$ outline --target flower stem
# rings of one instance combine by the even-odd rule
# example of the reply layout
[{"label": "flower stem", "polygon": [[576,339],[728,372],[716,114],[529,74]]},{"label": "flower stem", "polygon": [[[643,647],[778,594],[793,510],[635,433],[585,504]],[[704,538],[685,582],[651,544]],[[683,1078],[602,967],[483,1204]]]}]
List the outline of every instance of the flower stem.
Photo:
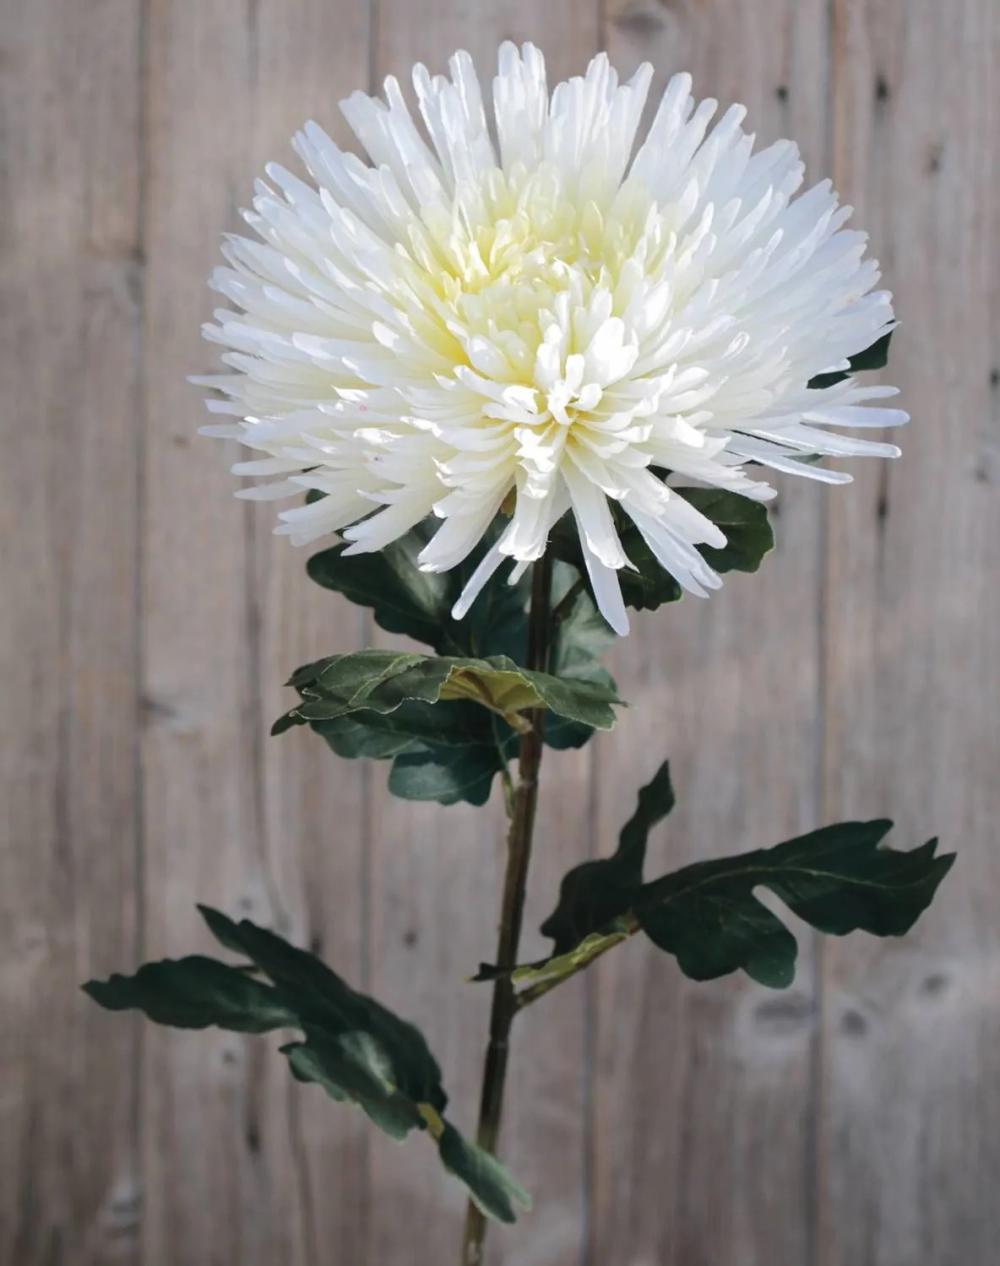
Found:
[{"label": "flower stem", "polygon": [[[505,972],[494,984],[477,1135],[478,1145],[493,1155],[498,1140],[507,1067],[511,1024],[518,1009],[514,986],[509,973],[517,961],[537,801],[539,770],[543,747],[544,709],[529,712],[530,729],[520,737],[517,780],[509,810],[510,819],[506,870],[501,907],[496,963]],[[552,630],[550,603],[552,562],[547,555],[533,564],[526,669],[543,672],[547,666]],[[470,1201],[466,1219],[461,1266],[482,1266],[486,1223],[483,1213]]]}]

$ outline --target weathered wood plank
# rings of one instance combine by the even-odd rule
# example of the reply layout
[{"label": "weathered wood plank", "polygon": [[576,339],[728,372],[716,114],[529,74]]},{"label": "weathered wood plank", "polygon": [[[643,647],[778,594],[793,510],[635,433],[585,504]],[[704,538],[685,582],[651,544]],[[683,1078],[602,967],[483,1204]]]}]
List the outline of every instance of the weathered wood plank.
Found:
[{"label": "weathered wood plank", "polygon": [[[389,799],[381,770],[373,778],[373,987],[376,994],[424,1026],[444,1069],[457,1123],[474,1131],[488,1011],[488,991],[482,986],[461,983],[494,949],[506,829],[498,790],[488,810],[410,805]],[[551,1000],[548,1016],[526,1015],[514,1035],[502,1152],[516,1174],[536,1194],[537,1209],[511,1232],[490,1228],[490,1261],[532,1266],[577,1266],[586,1222],[583,1198],[583,997],[570,990]],[[533,40],[546,51],[551,83],[581,71],[597,48],[597,4],[558,0],[543,7],[520,0],[488,5],[452,0],[430,6],[387,0],[379,5],[375,66],[377,81],[392,72],[406,85],[412,63],[422,60],[439,72],[457,47],[472,53],[487,91],[495,71],[497,46],[504,39]],[[418,1142],[403,1150],[375,1138],[373,1187],[379,1210],[371,1240],[371,1262],[455,1260],[459,1253],[464,1200],[461,1187],[444,1181],[437,1167],[420,1161]],[[540,940],[531,934],[550,904],[561,874],[586,853],[589,763],[587,754],[546,755],[537,847],[530,883],[533,900],[526,924],[525,952],[542,949]]]},{"label": "weathered wood plank", "polygon": [[[305,558],[283,543],[271,547],[268,508],[240,507],[222,449],[194,436],[202,408],[183,375],[209,367],[214,358],[197,331],[212,305],[204,281],[218,258],[219,232],[233,228],[266,156],[293,163],[288,136],[310,114],[331,119],[334,101],[368,60],[365,4],[340,5],[334,19],[319,0],[242,6],[215,0],[153,7],[149,36],[149,135],[147,152],[148,342],[145,562],[147,730],[144,751],[147,797],[147,950],[158,955],[206,943],[192,904],[203,899],[249,915],[315,945],[354,980],[362,973],[361,806],[357,770],[336,764],[311,735],[271,743],[266,728],[284,705],[279,684],[297,663],[357,638],[357,618],[311,586],[300,570]],[[227,1035],[147,1034],[145,1259],[152,1263],[314,1263],[321,1243],[338,1242],[350,1261],[359,1261],[366,1187],[361,1123],[311,1091],[294,1088],[273,1047]]]},{"label": "weathered wood plank", "polygon": [[[258,629],[260,708],[254,724],[260,747],[253,755],[262,784],[261,856],[267,858],[279,904],[274,912],[298,944],[309,945],[358,986],[367,974],[366,824],[362,767],[339,761],[317,737],[302,730],[274,741],[266,736],[269,725],[290,704],[283,683],[295,666],[361,644],[362,618],[356,608],[314,585],[304,573],[308,554],[273,536],[271,507],[263,506],[250,514],[254,626]],[[349,146],[352,138],[336,102],[355,88],[369,61],[369,0],[341,0],[333,15],[328,0],[295,0],[295,4],[269,3],[260,8],[256,36],[252,139],[245,187],[270,159],[299,169],[288,140],[308,118],[316,118],[339,143]],[[342,1259],[362,1266],[369,1209],[367,1151],[371,1126],[361,1115],[326,1100],[320,1090],[301,1087],[290,1079],[283,1061],[269,1054],[268,1072],[274,1083],[275,1102],[285,1102],[294,1174],[280,1179],[290,1186],[283,1216],[300,1216],[305,1266],[321,1266],[334,1243]]]},{"label": "weathered wood plank", "polygon": [[[590,1266],[615,1261],[683,1266],[767,1266],[811,1261],[811,1162],[815,1007],[809,938],[804,939],[797,983],[787,995],[774,995],[742,979],[705,985],[687,982],[667,957],[640,942],[615,951],[594,970],[596,1042],[592,1084]],[[633,635],[620,648],[617,674],[623,697],[633,702],[618,731],[596,751],[598,848],[607,853],[634,803],[636,789],[670,756],[679,806],[651,846],[650,872],[714,854],[774,843],[816,822],[820,726],[817,616],[823,489],[787,478],[781,482],[777,550],[755,577],[732,577],[708,603],[686,598],[678,607],[636,620]],[[745,4],[662,5],[629,1],[608,6],[607,43],[620,70],[652,59],[659,88],[674,71],[691,70],[697,94],[746,103],[762,143],[787,134],[801,143],[814,180],[824,174],[825,5],[769,0]]]},{"label": "weathered wood plank", "polygon": [[1000,239],[1000,13],[992,0],[963,0],[955,4],[837,1],[834,6],[834,87],[837,179],[881,256],[901,321],[888,374],[913,414],[898,464],[858,469],[858,481],[833,501],[828,555],[826,815],[895,816],[902,846],[939,832],[960,861],[930,913],[904,941],[892,945],[852,939],[825,951],[821,1238],[823,1266],[902,1266],[917,1259],[949,1266],[994,1259],[1000,1224],[995,1192],[1000,1165],[1000,1101],[995,1093],[1000,1027],[1000,946],[995,901],[1000,879],[995,827],[1000,806],[996,769],[1000,745],[996,684],[1000,526],[997,497],[1000,339],[997,244]]},{"label": "weathered wood plank", "polygon": [[26,1266],[74,1260],[84,1265],[137,1262],[138,1175],[136,1149],[137,1025],[108,1023],[77,989],[81,982],[136,956],[137,797],[135,668],[137,633],[135,537],[138,509],[137,457],[140,350],[137,336],[142,264],[138,254],[139,26],[136,6],[124,0],[89,7],[42,0],[34,5],[1,5],[0,114],[5,174],[0,195],[0,393],[2,397],[0,674],[3,680],[4,736],[0,761],[0,1070],[0,1260]]},{"label": "weathered wood plank", "polygon": [[[183,377],[211,363],[197,330],[212,304],[203,284],[265,158],[292,163],[286,138],[310,114],[337,132],[336,97],[421,58],[438,70],[456,45],[468,46],[488,75],[499,38],[533,38],[547,49],[553,80],[579,69],[599,42],[595,2],[376,3],[377,50],[370,59],[368,0],[1,2],[0,101],[6,168],[0,234],[1,527],[5,530],[0,655],[8,723],[0,773],[0,988],[9,1022],[0,1027],[0,1260],[19,1264],[319,1266],[330,1251],[349,1265],[454,1259],[463,1201],[417,1142],[397,1150],[314,1089],[293,1087],[273,1048],[227,1036],[142,1030],[144,1091],[138,1096],[138,1025],[100,1013],[75,992],[82,978],[207,942],[192,907],[203,898],[275,923],[421,1023],[442,1059],[459,1123],[474,1124],[487,994],[460,980],[492,948],[503,817],[390,802],[382,770],[337,762],[307,733],[266,739],[287,670],[302,659],[359,642],[359,617],[307,583],[300,553],[269,539],[269,510],[239,507],[221,450],[194,437],[201,405]],[[634,702],[617,737],[580,756],[547,757],[526,953],[560,875],[586,851],[606,850],[660,756],[673,757],[680,805],[650,864],[773,841],[822,818],[894,812],[903,846],[937,829],[963,853],[938,907],[906,942],[828,945],[817,996],[808,946],[795,990],[779,997],[738,982],[693,987],[652,949],[624,948],[518,1023],[503,1153],[538,1197],[538,1210],[510,1235],[491,1233],[494,1266],[669,1265],[954,1266],[990,1261],[1000,1226],[991,1195],[1000,1169],[995,1057],[1000,1002],[991,825],[996,820],[995,587],[1000,355],[997,302],[1000,15],[994,1],[792,0],[607,0],[605,40],[620,70],[650,56],[660,74],[692,68],[702,93],[746,101],[762,134],[800,139],[816,177],[831,168],[881,252],[902,319],[891,372],[915,416],[899,465],[857,464],[855,487],[834,492],[783,482],[777,554],[757,577],[730,579],[722,595],[644,620],[616,657],[622,692]],[[140,685],[145,699],[140,771],[135,703]],[[139,839],[139,773],[146,780],[145,832]]]}]

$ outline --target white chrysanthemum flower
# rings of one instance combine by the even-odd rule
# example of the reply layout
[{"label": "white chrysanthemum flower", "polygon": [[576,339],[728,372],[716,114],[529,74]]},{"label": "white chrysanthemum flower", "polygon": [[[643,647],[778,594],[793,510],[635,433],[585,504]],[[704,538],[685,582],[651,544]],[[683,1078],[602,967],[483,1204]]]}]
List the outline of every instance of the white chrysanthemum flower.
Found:
[{"label": "white chrysanthemum flower", "polygon": [[246,218],[263,242],[230,236],[211,284],[239,310],[221,309],[205,335],[226,348],[227,373],[196,380],[225,394],[208,407],[240,421],[204,430],[240,441],[266,456],[233,467],[237,474],[279,478],[241,491],[245,497],[278,498],[315,488],[326,497],[282,512],[279,529],[300,544],[340,531],[354,552],[377,551],[432,514],[441,524],[419,558],[426,571],[450,570],[473,550],[503,506],[510,518],[455,608],[460,616],[504,559],[514,559],[514,576],[543,553],[553,523],[572,509],[600,609],[617,632],[629,628],[616,573],[627,565],[608,501],[618,501],[663,567],[696,595],[721,583],[695,546],[725,544],[724,534],[668,485],[697,482],[767,500],[774,489],[747,474],[747,462],[835,483],[851,477],[802,460],[816,456],[898,455],[894,446],[845,436],[832,428],[885,427],[907,420],[900,410],[869,406],[895,390],[846,380],[821,390],[806,387],[815,375],[840,368],[892,326],[891,295],[874,289],[880,275],[827,181],[794,198],[804,178],[798,149],[784,140],[754,154],[741,106],[733,106],[709,129],[716,101],[693,102],[689,75],[671,79],[647,136],[631,156],[652,72],[647,64],[622,86],[604,54],[549,95],[541,52],[507,43],[500,48],[490,124],[470,57],[456,53],[448,80],[417,66],[413,78],[426,140],[392,77],[385,84],[386,103],[357,92],[341,106],[373,165],[342,151],[312,122],[293,142],[316,187],[273,164]]}]

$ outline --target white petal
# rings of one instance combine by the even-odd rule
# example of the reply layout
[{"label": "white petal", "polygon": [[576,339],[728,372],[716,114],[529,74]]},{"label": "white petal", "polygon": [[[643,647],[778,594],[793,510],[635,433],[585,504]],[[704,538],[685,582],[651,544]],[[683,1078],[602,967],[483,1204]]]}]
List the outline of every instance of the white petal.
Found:
[{"label": "white petal", "polygon": [[501,564],[506,560],[496,544],[486,554],[474,571],[452,609],[452,616],[457,620],[462,619],[468,612],[475,600]]},{"label": "white petal", "polygon": [[614,632],[620,636],[627,636],[630,630],[629,620],[622,596],[616,570],[603,564],[584,544],[583,553],[587,571],[598,607],[602,615]]}]

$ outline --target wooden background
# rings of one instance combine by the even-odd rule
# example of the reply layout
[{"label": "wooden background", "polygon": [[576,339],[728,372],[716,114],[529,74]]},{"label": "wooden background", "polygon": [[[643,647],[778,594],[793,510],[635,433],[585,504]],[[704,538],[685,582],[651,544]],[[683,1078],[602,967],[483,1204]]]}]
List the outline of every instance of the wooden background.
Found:
[{"label": "wooden background", "polygon": [[211,366],[197,329],[212,305],[203,281],[266,159],[288,160],[291,131],[313,115],[346,140],[335,102],[350,90],[467,46],[490,74],[498,40],[531,38],[547,49],[553,81],[578,70],[602,46],[626,73],[645,56],[659,74],[690,68],[702,94],[746,102],[760,137],[795,136],[815,177],[831,172],[881,256],[902,317],[892,373],[915,417],[898,464],[856,463],[857,483],[843,490],[784,480],[777,551],[759,576],[730,578],[721,596],[646,619],[614,658],[629,710],[615,739],[548,760],[531,929],[569,864],[608,845],[660,757],[672,757],[681,806],[654,851],[671,862],[766,844],[836,817],[893,814],[902,847],[940,832],[961,857],[935,908],[905,942],[805,943],[796,986],[776,995],[740,979],[693,987],[654,949],[631,944],[525,1018],[518,1032],[504,1151],[539,1206],[515,1233],[495,1234],[491,1266],[988,1266],[1000,1241],[1000,794],[997,691],[1000,414],[998,323],[1000,5],[991,0],[310,0],[0,0],[0,336],[3,728],[0,923],[0,1261],[6,1266],[430,1266],[457,1258],[461,1197],[418,1142],[400,1149],[289,1076],[265,1041],[151,1030],[87,1004],[77,983],[149,957],[209,946],[193,908],[202,899],[277,925],[419,1022],[442,1060],[460,1124],[472,1126],[487,997],[461,978],[491,947],[502,815],[391,802],[382,769],[337,762],[307,733],[267,739],[291,667],[367,637],[363,619],[305,581],[302,554],[270,536],[270,511],[236,502],[223,452],[195,436],[202,406],[184,376]]}]

